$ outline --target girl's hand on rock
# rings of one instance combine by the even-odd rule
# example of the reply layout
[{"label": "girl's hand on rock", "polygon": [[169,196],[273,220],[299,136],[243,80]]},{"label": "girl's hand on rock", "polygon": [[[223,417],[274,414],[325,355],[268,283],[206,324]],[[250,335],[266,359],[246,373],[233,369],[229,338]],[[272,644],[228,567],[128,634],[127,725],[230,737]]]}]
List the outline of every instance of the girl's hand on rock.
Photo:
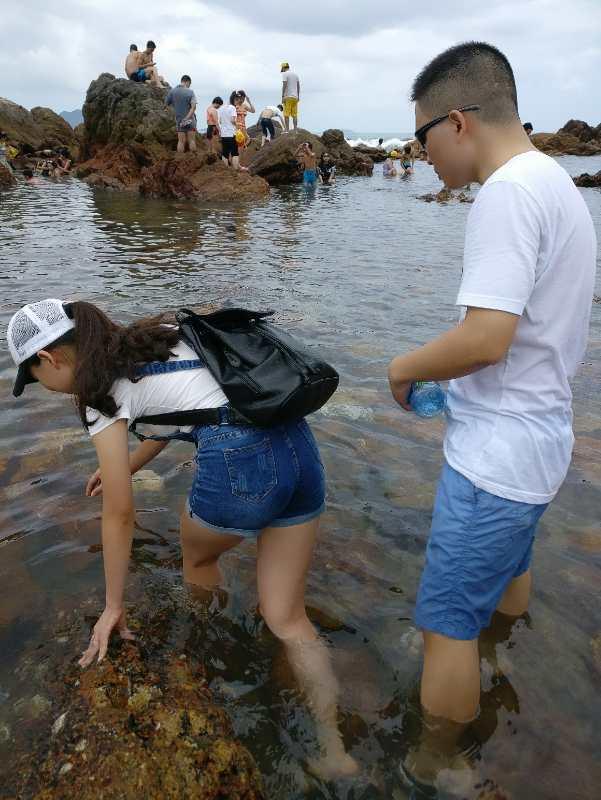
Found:
[{"label": "girl's hand on rock", "polygon": [[91,497],[99,496],[102,492],[102,483],[99,469],[97,469],[89,479],[87,483],[85,492],[86,496]]},{"label": "girl's hand on rock", "polygon": [[127,625],[125,611],[124,609],[111,609],[105,608],[105,609],[94,627],[89,646],[82,656],[78,663],[83,668],[89,666],[97,654],[99,663],[103,660],[106,654],[111,633],[115,629],[117,629],[122,639],[132,640],[136,639],[134,635]]}]

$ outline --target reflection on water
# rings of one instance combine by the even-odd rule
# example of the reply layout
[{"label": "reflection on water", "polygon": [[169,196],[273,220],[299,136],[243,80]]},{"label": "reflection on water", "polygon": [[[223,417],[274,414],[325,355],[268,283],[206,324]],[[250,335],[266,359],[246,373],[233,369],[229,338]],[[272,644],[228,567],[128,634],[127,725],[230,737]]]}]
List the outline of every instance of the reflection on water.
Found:
[{"label": "reflection on water", "polygon": [[[271,309],[340,369],[342,387],[323,411],[312,418],[329,476],[329,503],[306,594],[311,617],[329,644],[341,686],[340,724],[347,746],[363,768],[361,778],[327,785],[312,777],[306,765],[316,749],[313,726],[280,648],[255,614],[254,547],[248,543],[225,558],[227,588],[202,617],[188,612],[182,593],[176,519],[191,479],[191,450],[184,444],[172,444],[151,467],[163,480],[147,480],[136,485],[137,524],[129,596],[133,618],[154,604],[173,603],[169,647],[193,654],[205,663],[214,693],[228,709],[240,737],[254,753],[273,798],[407,798],[397,765],[420,738],[417,690],[421,654],[411,617],[429,526],[434,487],[441,460],[442,422],[418,420],[397,410],[389,399],[385,377],[389,358],[447,328],[458,316],[453,302],[460,275],[464,222],[470,206],[426,204],[415,198],[437,188],[428,166],[418,163],[416,174],[407,181],[384,181],[377,166],[374,178],[340,179],[335,187],[284,187],[256,206],[218,208],[97,191],[75,181],[19,189],[2,195],[0,310],[1,331],[18,305],[45,296],[92,299],[120,320],[187,304],[229,303]],[[460,796],[475,797],[495,784],[515,798],[594,798],[601,778],[598,760],[601,654],[599,571],[601,564],[601,397],[601,305],[594,304],[589,352],[574,385],[577,441],[572,468],[560,495],[543,519],[536,552],[534,600],[529,617],[508,630],[492,628],[483,644],[482,714],[460,741],[463,752],[471,757],[474,773]],[[12,769],[14,751],[27,746],[26,731],[49,729],[55,709],[48,706],[45,674],[76,655],[72,637],[47,638],[65,617],[83,620],[102,606],[102,563],[98,548],[100,502],[82,496],[86,476],[96,468],[93,449],[69,404],[32,386],[18,403],[10,395],[13,371],[5,346],[0,350],[0,386],[4,403],[0,426],[0,568],[3,590],[0,602],[0,771]],[[600,169],[601,159],[562,158],[571,174]],[[582,190],[601,236],[601,192]]]}]

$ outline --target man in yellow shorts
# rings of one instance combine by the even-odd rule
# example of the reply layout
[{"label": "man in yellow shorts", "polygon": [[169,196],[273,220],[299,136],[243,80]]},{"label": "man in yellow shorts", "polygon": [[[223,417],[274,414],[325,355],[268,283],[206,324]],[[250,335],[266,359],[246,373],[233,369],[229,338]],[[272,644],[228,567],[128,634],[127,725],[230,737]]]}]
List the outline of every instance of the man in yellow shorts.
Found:
[{"label": "man in yellow shorts", "polygon": [[300,98],[300,81],[298,75],[290,70],[289,62],[281,62],[281,70],[283,82],[282,87],[282,98],[285,128],[288,132],[290,128],[290,119],[292,116],[293,126],[296,130],[298,123],[298,105]]}]

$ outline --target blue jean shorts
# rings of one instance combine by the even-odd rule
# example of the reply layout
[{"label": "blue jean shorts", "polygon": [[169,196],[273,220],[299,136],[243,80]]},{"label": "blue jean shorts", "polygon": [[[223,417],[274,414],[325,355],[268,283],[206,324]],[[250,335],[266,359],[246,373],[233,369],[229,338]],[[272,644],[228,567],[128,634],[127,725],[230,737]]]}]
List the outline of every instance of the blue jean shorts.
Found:
[{"label": "blue jean shorts", "polygon": [[511,580],[526,572],[530,565],[537,524],[548,504],[536,505],[504,499],[479,488],[445,462],[436,493],[431,532],[426,552],[426,562],[419,588],[414,619],[418,627],[458,640],[471,640],[477,638],[482,628],[487,627],[495,610]]},{"label": "blue jean shorts", "polygon": [[207,529],[249,538],[255,537],[266,527],[286,527],[304,523],[321,515],[325,508],[325,474],[316,441],[306,421],[302,420],[290,424],[266,429],[227,424],[199,426],[192,432],[197,446],[195,476],[188,500],[188,514]]}]

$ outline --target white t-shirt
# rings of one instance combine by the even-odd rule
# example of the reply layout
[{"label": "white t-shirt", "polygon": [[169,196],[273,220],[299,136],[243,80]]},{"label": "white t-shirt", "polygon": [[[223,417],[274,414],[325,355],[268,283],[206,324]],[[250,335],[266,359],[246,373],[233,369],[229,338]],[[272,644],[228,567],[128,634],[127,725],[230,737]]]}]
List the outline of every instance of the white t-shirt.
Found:
[{"label": "white t-shirt", "polygon": [[[100,416],[93,408],[87,411],[88,419],[97,419],[89,428],[89,433],[93,436],[105,429],[119,419],[133,420],[143,415],[157,414],[183,410],[189,410],[220,407],[228,402],[222,390],[206,367],[144,377],[134,384],[126,378],[115,381],[111,393],[119,407],[115,417]],[[179,342],[173,351],[176,356],[169,361],[186,360],[197,360],[198,356],[185,342]],[[156,426],[156,433],[162,434],[171,432],[175,429],[165,426]],[[192,426],[182,426],[179,430],[186,432],[192,431]]]},{"label": "white t-shirt", "polygon": [[570,379],[583,359],[587,340],[596,266],[596,235],[586,204],[569,175],[551,157],[530,150],[511,159],[490,176],[483,185],[470,212],[466,229],[463,276],[457,300],[457,305],[500,310],[520,316],[514,340],[504,361],[450,382],[448,397],[448,427],[443,451],[449,464],[480,488],[503,498],[534,504],[547,503],[555,496],[568,471],[573,443]]},{"label": "white t-shirt", "polygon": [[218,115],[220,133],[222,138],[230,138],[235,135],[236,127],[236,110],[234,106],[229,104],[220,107]]},{"label": "white t-shirt", "polygon": [[299,78],[297,74],[289,70],[282,73],[282,77],[285,84],[283,95],[284,99],[289,98],[299,98]]}]

